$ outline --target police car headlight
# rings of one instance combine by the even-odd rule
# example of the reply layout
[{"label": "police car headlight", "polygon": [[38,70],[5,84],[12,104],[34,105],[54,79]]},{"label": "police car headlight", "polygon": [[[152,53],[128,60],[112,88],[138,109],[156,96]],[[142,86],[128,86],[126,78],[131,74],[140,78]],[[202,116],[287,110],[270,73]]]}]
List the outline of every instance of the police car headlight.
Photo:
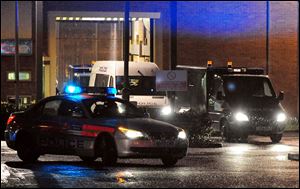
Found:
[{"label": "police car headlight", "polygon": [[126,128],[122,127],[119,127],[118,130],[122,132],[125,136],[131,139],[134,139],[139,138],[144,136],[142,132]]},{"label": "police car headlight", "polygon": [[282,113],[278,113],[276,117],[277,122],[284,122],[286,119],[286,115],[285,114],[281,112]]},{"label": "police car headlight", "polygon": [[178,138],[182,139],[186,139],[187,137],[187,136],[184,130],[180,131],[178,134]]},{"label": "police car headlight", "polygon": [[247,115],[241,112],[237,112],[234,117],[236,117],[234,118],[238,121],[249,121],[249,119]]},{"label": "police car headlight", "polygon": [[165,106],[167,107],[163,107],[161,111],[162,115],[167,115],[171,114],[172,110],[170,106]]}]

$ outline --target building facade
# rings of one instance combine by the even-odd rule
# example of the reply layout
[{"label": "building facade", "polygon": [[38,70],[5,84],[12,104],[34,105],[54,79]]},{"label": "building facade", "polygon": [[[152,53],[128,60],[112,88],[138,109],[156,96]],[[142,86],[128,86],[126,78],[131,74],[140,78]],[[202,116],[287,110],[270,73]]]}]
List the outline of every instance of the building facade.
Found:
[{"label": "building facade", "polygon": [[[171,64],[171,48],[172,32],[171,22],[176,20],[176,64],[181,65],[206,66],[207,60],[212,60],[215,66],[225,66],[227,61],[232,61],[234,66],[253,67],[262,67],[268,72],[277,93],[282,89],[285,93],[285,98],[282,104],[291,116],[299,116],[299,42],[298,38],[299,30],[299,3],[295,1],[269,2],[264,1],[258,2],[243,1],[239,2],[218,1],[214,2],[188,2],[180,1],[176,2],[177,10],[174,18],[172,3],[167,1],[157,2],[130,1],[131,18],[130,25],[130,60],[146,62],[153,61],[162,69],[169,69]],[[43,67],[43,95],[47,96],[55,94],[56,79],[61,86],[68,74],[66,67],[71,64],[88,64],[94,60],[123,60],[123,20],[124,2],[112,1],[104,1],[100,2],[92,1],[43,1],[43,52],[45,59]],[[20,82],[20,95],[29,96],[31,101],[36,99],[36,82],[40,82],[35,78],[34,51],[33,55],[20,56],[20,70],[30,72],[30,80]],[[14,3],[1,1],[1,40],[14,39]],[[3,55],[1,50],[1,100],[7,99],[14,91],[14,83],[8,80],[9,71],[14,69],[14,56]],[[20,2],[20,39],[33,39],[32,24],[32,2]],[[34,39],[31,46],[35,46]]]}]

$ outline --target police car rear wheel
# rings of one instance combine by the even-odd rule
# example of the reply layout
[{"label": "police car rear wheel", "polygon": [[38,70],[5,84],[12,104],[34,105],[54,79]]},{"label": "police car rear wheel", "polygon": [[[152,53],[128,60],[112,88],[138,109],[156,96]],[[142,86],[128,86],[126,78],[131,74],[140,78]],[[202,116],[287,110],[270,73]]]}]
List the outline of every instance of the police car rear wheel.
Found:
[{"label": "police car rear wheel", "polygon": [[85,162],[92,162],[96,160],[96,157],[89,157],[83,156],[79,156],[81,160],[83,160]]},{"label": "police car rear wheel", "polygon": [[22,134],[18,136],[17,141],[17,154],[20,159],[24,162],[31,163],[37,161],[37,160],[39,157],[40,156],[38,152],[34,138],[27,134]]},{"label": "police car rear wheel", "polygon": [[274,134],[276,135],[271,135],[270,137],[272,141],[272,143],[279,143],[282,137],[282,134]]},{"label": "police car rear wheel", "polygon": [[163,162],[164,166],[168,167],[173,166],[177,163],[178,159],[173,157],[163,157],[165,158],[161,158],[162,162]]}]

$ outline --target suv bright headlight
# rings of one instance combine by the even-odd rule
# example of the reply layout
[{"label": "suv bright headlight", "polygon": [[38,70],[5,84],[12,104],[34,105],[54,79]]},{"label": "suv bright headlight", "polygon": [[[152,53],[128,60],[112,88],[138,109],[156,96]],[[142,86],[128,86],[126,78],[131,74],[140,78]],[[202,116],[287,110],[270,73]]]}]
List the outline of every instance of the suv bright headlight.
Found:
[{"label": "suv bright headlight", "polygon": [[167,115],[171,114],[172,110],[170,106],[165,106],[167,107],[163,107],[161,111],[161,112],[163,115]]},{"label": "suv bright headlight", "polygon": [[249,119],[247,115],[241,112],[237,112],[234,117],[236,117],[234,118],[238,121],[249,121]]},{"label": "suv bright headlight", "polygon": [[142,132],[130,129],[125,128],[123,127],[119,127],[118,130],[122,132],[125,136],[131,139],[135,139],[141,137],[143,137],[144,136]]},{"label": "suv bright headlight", "polygon": [[276,118],[277,122],[284,122],[286,119],[286,115],[283,113],[278,113]]},{"label": "suv bright headlight", "polygon": [[187,137],[187,136],[184,130],[180,131],[178,134],[178,138],[182,139],[186,139]]}]

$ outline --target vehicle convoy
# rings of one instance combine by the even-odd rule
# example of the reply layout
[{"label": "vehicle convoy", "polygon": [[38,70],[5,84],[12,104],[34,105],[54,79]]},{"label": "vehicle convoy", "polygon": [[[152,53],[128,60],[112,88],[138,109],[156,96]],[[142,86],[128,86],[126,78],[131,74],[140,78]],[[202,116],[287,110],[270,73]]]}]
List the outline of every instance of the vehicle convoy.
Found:
[{"label": "vehicle convoy", "polygon": [[92,93],[100,93],[103,95],[95,95],[91,94],[89,88],[84,90],[77,86],[67,86],[65,91],[73,94],[69,94],[47,97],[36,104],[29,109],[23,112],[12,113],[7,122],[7,127],[5,131],[5,138],[7,146],[17,151],[19,158],[25,162],[33,162],[37,160],[40,155],[48,154],[67,155],[77,155],[84,161],[93,161],[100,156],[104,165],[112,165],[116,163],[118,158],[160,158],[165,166],[170,166],[175,165],[178,160],[186,156],[188,145],[188,140],[184,130],[171,124],[149,118],[147,114],[139,109],[129,102],[115,97],[116,88],[93,88]]},{"label": "vehicle convoy", "polygon": [[208,67],[177,66],[177,69],[188,70],[188,80],[189,86],[187,92],[176,92],[176,96],[175,107],[177,107],[177,112],[181,112],[192,109],[203,115],[211,121],[214,129],[221,132],[222,136],[228,141],[239,139],[246,141],[249,134],[254,135],[269,136],[273,143],[278,143],[281,139],[286,123],[287,115],[280,103],[284,96],[282,91],[276,96],[270,80],[268,76],[264,74],[264,70],[260,68],[250,68],[232,67],[232,62],[228,62],[228,67],[213,67],[212,62],[208,62]]},{"label": "vehicle convoy", "polygon": [[[156,71],[160,69],[158,67],[155,63],[147,62],[131,62],[130,60],[129,65],[129,71],[128,71],[130,87],[130,97],[129,102],[136,103],[138,108],[146,108],[151,115],[151,117],[157,117],[166,115],[171,113],[169,101],[166,92],[160,92],[156,91]],[[113,87],[117,89],[117,97],[121,97],[124,87],[124,61],[96,61],[92,68],[89,84],[90,87]]]}]

